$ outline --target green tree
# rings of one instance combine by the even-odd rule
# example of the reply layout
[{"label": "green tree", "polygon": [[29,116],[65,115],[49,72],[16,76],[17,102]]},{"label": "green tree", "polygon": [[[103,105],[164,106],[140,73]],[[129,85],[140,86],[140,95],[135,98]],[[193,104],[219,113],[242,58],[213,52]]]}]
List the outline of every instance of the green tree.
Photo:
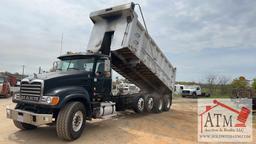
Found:
[{"label": "green tree", "polygon": [[256,91],[256,78],[254,78],[253,81],[252,86],[255,91]]},{"label": "green tree", "polygon": [[207,75],[206,79],[207,85],[207,89],[208,87],[209,92],[211,95],[216,92],[216,85],[217,75],[213,74],[208,74],[210,75]]},{"label": "green tree", "polygon": [[239,88],[245,89],[243,88],[248,88],[248,84],[249,86],[247,79],[246,81],[245,77],[242,76],[237,79],[235,79],[231,82],[233,83],[231,84],[233,88],[238,88],[241,89]]},{"label": "green tree", "polygon": [[227,94],[229,87],[228,83],[230,80],[231,79],[223,75],[222,76],[218,76],[218,80],[217,85],[218,83],[218,87],[220,90],[220,94],[222,95]]}]

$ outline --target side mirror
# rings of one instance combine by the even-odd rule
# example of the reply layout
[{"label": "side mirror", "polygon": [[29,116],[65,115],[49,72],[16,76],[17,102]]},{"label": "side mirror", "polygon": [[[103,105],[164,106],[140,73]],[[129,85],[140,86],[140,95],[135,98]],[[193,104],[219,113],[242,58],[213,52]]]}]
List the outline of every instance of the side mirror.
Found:
[{"label": "side mirror", "polygon": [[105,62],[104,71],[105,72],[110,72],[110,60],[108,59],[106,60],[105,60],[104,64]]},{"label": "side mirror", "polygon": [[105,63],[104,68],[104,76],[108,78],[111,77],[111,71],[110,73],[111,69],[110,66],[111,68],[110,60],[108,59],[106,59],[104,63]]},{"label": "side mirror", "polygon": [[56,71],[58,67],[59,63],[59,61],[54,61],[53,64],[52,71]]}]

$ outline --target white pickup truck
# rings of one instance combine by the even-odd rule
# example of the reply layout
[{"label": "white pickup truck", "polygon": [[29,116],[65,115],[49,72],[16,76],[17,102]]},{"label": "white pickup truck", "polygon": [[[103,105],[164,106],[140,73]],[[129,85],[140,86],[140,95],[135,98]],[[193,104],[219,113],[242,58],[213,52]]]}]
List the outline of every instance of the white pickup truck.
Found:
[{"label": "white pickup truck", "polygon": [[184,85],[183,89],[181,93],[182,97],[184,97],[191,96],[195,98],[200,96],[204,96],[209,97],[210,95],[211,94],[207,94],[201,91],[201,87],[198,85]]}]

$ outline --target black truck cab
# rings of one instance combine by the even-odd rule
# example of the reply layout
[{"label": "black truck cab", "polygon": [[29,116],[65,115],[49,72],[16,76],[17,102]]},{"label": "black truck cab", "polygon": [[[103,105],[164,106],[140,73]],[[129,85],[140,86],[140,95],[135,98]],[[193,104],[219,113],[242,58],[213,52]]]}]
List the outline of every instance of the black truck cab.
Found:
[{"label": "black truck cab", "polygon": [[[40,74],[36,74],[21,81],[21,89],[20,94],[14,95],[13,102],[17,102],[17,108],[22,109],[30,109],[30,111],[37,113],[50,113],[54,113],[54,117],[57,117],[58,111],[69,102],[78,100],[82,102],[86,107],[86,115],[88,119],[89,119],[98,112],[93,112],[93,107],[99,107],[100,102],[102,102],[110,100],[112,83],[111,75],[110,60],[108,56],[100,54],[69,54],[58,57],[59,60],[55,68],[54,72]],[[52,103],[54,97],[58,102]]]},{"label": "black truck cab", "polygon": [[[75,82],[70,84],[71,86],[78,85],[76,86],[81,86],[87,91],[90,96],[90,100],[93,101],[97,101],[99,102],[107,100],[110,97],[111,93],[111,88],[112,82],[111,75],[110,60],[108,56],[100,54],[75,54],[73,55],[68,55],[60,56],[59,58],[60,60],[57,66],[56,72],[57,71],[66,72],[70,74],[71,76],[73,75],[71,71],[75,71],[79,72],[84,75],[83,76],[79,76],[79,80],[75,79],[76,80],[71,79],[69,79],[74,81]],[[70,81],[66,81],[67,85]]]}]

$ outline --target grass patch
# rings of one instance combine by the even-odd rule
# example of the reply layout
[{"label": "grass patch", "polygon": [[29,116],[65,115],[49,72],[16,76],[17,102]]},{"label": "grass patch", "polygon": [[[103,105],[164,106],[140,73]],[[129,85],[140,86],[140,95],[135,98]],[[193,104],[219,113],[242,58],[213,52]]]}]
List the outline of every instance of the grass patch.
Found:
[{"label": "grass patch", "polygon": [[230,96],[228,95],[212,95],[209,97],[204,97],[207,98],[230,98]]}]

